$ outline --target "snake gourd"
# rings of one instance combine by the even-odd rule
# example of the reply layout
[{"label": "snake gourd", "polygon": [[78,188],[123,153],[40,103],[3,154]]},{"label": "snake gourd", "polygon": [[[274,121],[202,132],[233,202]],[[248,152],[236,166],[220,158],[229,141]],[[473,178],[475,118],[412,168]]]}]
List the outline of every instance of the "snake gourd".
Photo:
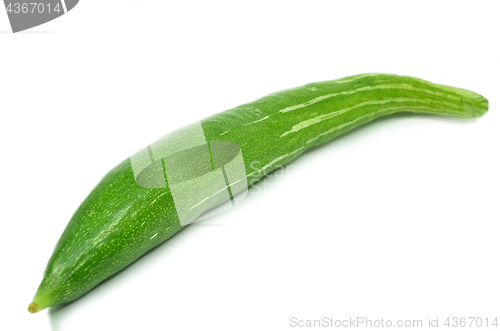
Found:
[{"label": "snake gourd", "polygon": [[380,117],[402,112],[424,113],[464,118],[478,118],[488,111],[488,101],[480,95],[467,90],[431,83],[417,78],[390,74],[362,74],[341,79],[314,83],[274,93],[257,100],[214,115],[162,138],[121,163],[104,176],[75,212],[56,245],[47,265],[42,281],[28,310],[33,313],[52,306],[69,302],[79,297],[104,280],[139,258],[144,253],[166,240],[187,225],[228,202],[235,204],[247,187],[270,172],[288,163],[310,148],[320,145],[356,127]]}]

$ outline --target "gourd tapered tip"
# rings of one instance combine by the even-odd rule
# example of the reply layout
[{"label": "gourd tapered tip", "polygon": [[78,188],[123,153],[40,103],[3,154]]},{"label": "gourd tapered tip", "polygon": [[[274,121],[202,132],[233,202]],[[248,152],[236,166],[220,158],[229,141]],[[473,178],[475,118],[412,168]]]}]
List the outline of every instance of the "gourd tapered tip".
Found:
[{"label": "gourd tapered tip", "polygon": [[40,309],[39,305],[35,303],[31,303],[28,307],[28,311],[33,314],[39,312],[40,310]]}]

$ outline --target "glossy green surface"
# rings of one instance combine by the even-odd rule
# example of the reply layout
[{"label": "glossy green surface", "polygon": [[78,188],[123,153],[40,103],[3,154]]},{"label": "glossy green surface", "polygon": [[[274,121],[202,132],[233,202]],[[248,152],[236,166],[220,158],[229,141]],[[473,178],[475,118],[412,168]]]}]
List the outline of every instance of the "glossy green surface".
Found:
[{"label": "glossy green surface", "polygon": [[[488,102],[484,97],[466,90],[434,84],[416,78],[384,74],[364,74],[331,81],[315,83],[271,94],[258,100],[212,116],[201,121],[206,141],[233,141],[241,147],[248,185],[277,168],[286,164],[308,149],[321,144],[356,127],[379,117],[401,112],[427,113],[464,118],[480,117],[488,110]],[[76,299],[105,279],[134,261],[150,249],[169,238],[182,228],[169,188],[145,188],[136,184],[130,159],[126,159],[105,176],[75,212],[57,244],[47,266],[43,279],[33,300],[32,312]]]}]

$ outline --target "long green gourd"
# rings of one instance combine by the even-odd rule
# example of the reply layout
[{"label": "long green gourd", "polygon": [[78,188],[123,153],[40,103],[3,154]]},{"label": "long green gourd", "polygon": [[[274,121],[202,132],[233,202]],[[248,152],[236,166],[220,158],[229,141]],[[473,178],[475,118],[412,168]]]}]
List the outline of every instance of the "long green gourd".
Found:
[{"label": "long green gourd", "polygon": [[[463,89],[434,84],[417,78],[387,74],[364,74],[336,80],[314,83],[272,94],[255,101],[212,116],[164,141],[174,142],[169,148],[180,153],[162,158],[154,144],[134,158],[128,158],[105,175],[76,211],[59,240],[47,265],[43,279],[28,310],[33,313],[45,308],[69,302],[79,297],[104,280],[134,261],[146,252],[175,234],[197,215],[226,199],[235,199],[238,192],[271,171],[288,163],[310,148],[324,143],[352,129],[379,117],[401,112],[425,113],[465,118],[480,117],[488,111],[488,101],[480,95]],[[200,168],[183,177],[181,167],[198,168],[197,157],[206,158],[207,151],[211,170],[222,169],[240,151],[243,180],[234,181],[229,178],[230,170],[225,168],[222,191],[229,191],[216,199],[203,195],[217,186],[209,176],[198,176],[208,172]],[[218,141],[234,142],[233,146],[213,144]],[[209,143],[204,145],[199,144],[200,135]],[[184,148],[188,149],[186,153],[179,152]]]}]

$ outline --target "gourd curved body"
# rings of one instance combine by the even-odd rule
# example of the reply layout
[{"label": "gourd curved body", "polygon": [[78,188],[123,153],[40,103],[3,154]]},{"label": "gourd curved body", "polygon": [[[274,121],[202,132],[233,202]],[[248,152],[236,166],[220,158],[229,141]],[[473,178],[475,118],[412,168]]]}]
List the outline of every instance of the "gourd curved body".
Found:
[{"label": "gourd curved body", "polygon": [[[229,169],[223,172],[229,193],[215,200],[200,193],[211,189],[212,182],[190,176],[192,186],[186,188],[181,175],[166,171],[167,163],[178,156],[153,157],[155,150],[148,147],[142,154],[151,156],[150,164],[142,164],[131,156],[106,174],[75,212],[59,240],[49,261],[42,281],[28,311],[36,312],[42,309],[74,300],[180,230],[200,213],[213,207],[224,199],[234,198],[249,185],[275,169],[288,163],[308,149],[324,143],[354,128],[379,117],[401,112],[427,113],[464,118],[481,117],[488,109],[488,101],[478,94],[462,89],[434,84],[416,78],[386,74],[364,74],[331,81],[315,83],[271,94],[258,100],[206,118],[191,129],[205,137],[206,145],[192,143],[193,131],[182,131],[169,141],[183,141],[194,148],[189,159],[180,163],[185,166],[197,159],[197,147],[208,151],[212,171],[223,168],[236,154],[241,156],[239,180],[231,182]],[[233,142],[239,149],[230,151],[226,160],[217,166],[215,148],[217,142]],[[197,215],[178,211],[181,203],[185,211],[195,210]],[[179,187],[172,184],[178,176]],[[155,184],[153,178],[160,178],[160,182]],[[225,158],[222,148],[221,161]],[[201,169],[199,174],[208,173]]]}]

